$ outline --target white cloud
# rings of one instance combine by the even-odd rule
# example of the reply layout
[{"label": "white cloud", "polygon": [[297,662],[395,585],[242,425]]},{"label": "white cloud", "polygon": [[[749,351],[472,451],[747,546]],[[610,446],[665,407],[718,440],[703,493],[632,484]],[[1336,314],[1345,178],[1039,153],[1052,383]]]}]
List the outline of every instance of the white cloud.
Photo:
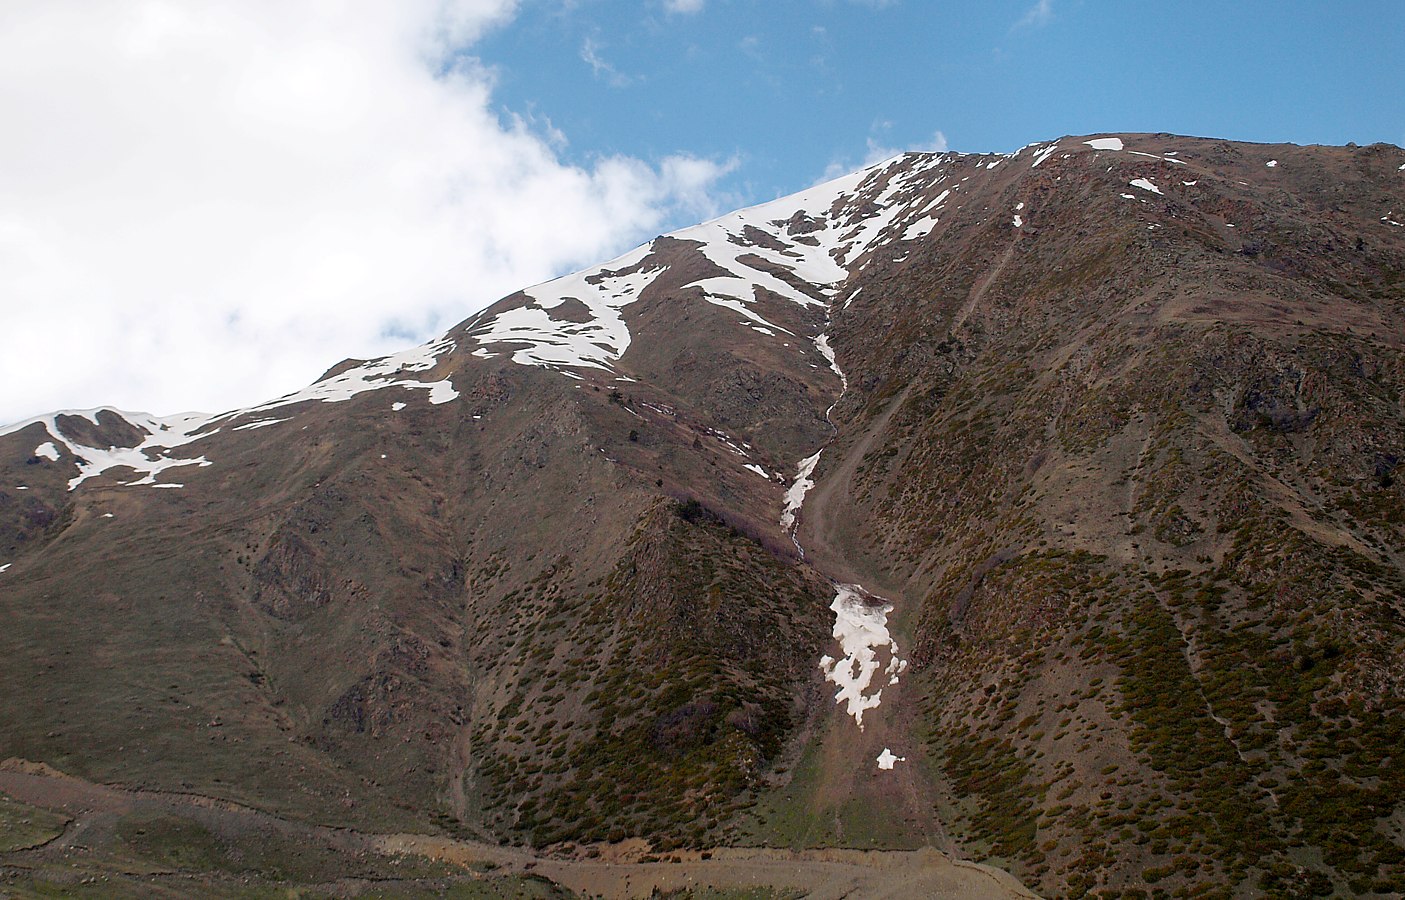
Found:
[{"label": "white cloud", "polygon": [[664,7],[667,12],[677,14],[694,14],[702,11],[705,6],[705,0],[664,0]]},{"label": "white cloud", "polygon": [[1038,0],[1015,24],[1014,28],[1041,27],[1048,24],[1053,18],[1053,0]]},{"label": "white cloud", "polygon": [[[867,138],[865,152],[860,163],[856,163],[849,157],[832,160],[826,168],[821,180],[828,180],[893,157],[905,152],[944,152],[948,150],[947,138],[942,131],[937,130],[931,140],[904,147],[894,147],[871,135]],[[891,129],[893,123],[885,121],[874,122],[873,131],[882,132]]]},{"label": "white cloud", "polygon": [[583,42],[580,56],[583,61],[590,65],[596,77],[601,79],[613,87],[624,87],[629,85],[632,79],[620,72],[611,64],[600,55],[601,46],[599,42],[591,37],[587,37]]},{"label": "white cloud", "polygon": [[621,156],[573,167],[556,155],[563,136],[495,112],[491,73],[461,53],[479,35],[513,15],[514,0],[284,3],[267,0],[154,0],[142,4],[12,0],[0,9],[0,280],[0,423],[56,408],[109,404],[164,413],[193,408],[213,411],[253,403],[302,386],[344,356],[377,356],[429,337],[513,290],[610,255],[653,234],[672,216],[700,217],[715,211],[710,191],[724,166],[683,156],[652,165]]}]

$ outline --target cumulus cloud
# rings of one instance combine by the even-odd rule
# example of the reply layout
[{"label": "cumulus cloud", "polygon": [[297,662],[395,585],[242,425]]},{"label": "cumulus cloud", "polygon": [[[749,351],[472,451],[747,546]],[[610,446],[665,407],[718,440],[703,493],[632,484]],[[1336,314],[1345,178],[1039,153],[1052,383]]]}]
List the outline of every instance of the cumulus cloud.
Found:
[{"label": "cumulus cloud", "polygon": [[95,4],[74,0],[21,0],[0,7],[0,118],[6,134],[0,152],[0,423],[56,408],[110,404],[162,413],[194,408],[214,411],[260,401],[304,385],[341,358],[380,355],[430,337],[515,289],[609,256],[653,234],[667,221],[715,213],[711,190],[725,166],[681,155],[653,164],[627,157],[604,158],[582,168],[560,158],[560,135],[498,112],[492,102],[493,74],[466,54],[474,39],[513,16],[514,0],[414,0],[289,4],[264,0],[154,0],[140,4]]}]

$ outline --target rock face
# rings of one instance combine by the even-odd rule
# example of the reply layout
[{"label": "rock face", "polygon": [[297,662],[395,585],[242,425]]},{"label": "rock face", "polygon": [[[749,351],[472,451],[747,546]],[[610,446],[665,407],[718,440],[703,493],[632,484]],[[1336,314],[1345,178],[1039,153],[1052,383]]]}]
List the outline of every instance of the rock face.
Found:
[{"label": "rock face", "polygon": [[[910,153],[822,186],[657,239],[613,262],[508,296],[424,347],[381,360],[340,364],[309,389],[246,411],[165,418],[107,410],[48,415],[0,433],[0,751],[94,779],[206,794],[322,823],[462,833],[535,845],[645,837],[661,848],[759,842],[804,846],[935,847],[1006,867],[1039,891],[1063,896],[1134,887],[1296,895],[1405,891],[1405,325],[1405,150],[1261,146],[1159,135],[1065,138],[1005,156]],[[858,726],[825,676],[845,654],[830,604],[851,589],[850,618],[884,634]],[[803,495],[792,531],[780,518]]]}]

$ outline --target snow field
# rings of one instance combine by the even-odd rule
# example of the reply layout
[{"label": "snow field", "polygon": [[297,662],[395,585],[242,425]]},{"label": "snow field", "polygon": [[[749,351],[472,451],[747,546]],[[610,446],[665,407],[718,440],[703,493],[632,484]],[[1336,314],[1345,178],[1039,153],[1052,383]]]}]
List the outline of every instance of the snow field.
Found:
[{"label": "snow field", "polygon": [[827,655],[821,659],[820,666],[827,679],[838,687],[835,698],[863,730],[863,712],[880,706],[883,687],[898,684],[900,675],[907,667],[907,662],[900,657],[898,646],[887,630],[887,614],[893,609],[892,605],[869,594],[860,585],[844,584],[837,586],[836,596],[830,607],[836,617],[832,633],[843,654],[838,660]]}]

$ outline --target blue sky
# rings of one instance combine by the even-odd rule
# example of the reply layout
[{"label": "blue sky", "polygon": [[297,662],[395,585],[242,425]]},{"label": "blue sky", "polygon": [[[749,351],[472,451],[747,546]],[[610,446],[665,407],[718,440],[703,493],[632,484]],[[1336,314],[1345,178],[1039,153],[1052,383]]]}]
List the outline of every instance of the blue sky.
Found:
[{"label": "blue sky", "polygon": [[1002,151],[1071,133],[1163,131],[1254,141],[1405,143],[1405,2],[1112,2],[1108,0],[509,0],[146,0],[135,4],[83,0],[4,0],[0,15],[0,318],[0,424],[51,410],[109,405],[158,413],[244,407],[305,386],[340,359],[381,356],[430,339],[512,291],[615,256],[659,233],[806,187],[904,149]]},{"label": "blue sky", "polygon": [[1405,2],[1117,2],[1090,0],[983,0],[976,2],[762,0],[706,0],[681,3],[527,0],[510,23],[492,32],[471,51],[496,71],[496,97],[502,108],[562,133],[566,158],[618,153],[649,157],[681,151],[737,163],[726,184],[746,202],[798,189],[833,166],[852,168],[876,150],[930,147],[944,138],[950,149],[968,152],[1005,151],[1059,135],[1107,131],[1160,131],[1252,141],[1310,143],[1405,143]]}]

